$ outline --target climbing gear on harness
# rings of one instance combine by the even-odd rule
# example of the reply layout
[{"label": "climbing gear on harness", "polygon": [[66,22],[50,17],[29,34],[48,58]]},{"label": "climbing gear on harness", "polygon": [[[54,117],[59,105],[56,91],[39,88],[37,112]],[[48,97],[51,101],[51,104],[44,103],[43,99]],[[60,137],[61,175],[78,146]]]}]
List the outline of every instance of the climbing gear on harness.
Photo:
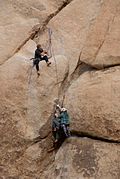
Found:
[{"label": "climbing gear on harness", "polygon": [[64,112],[68,110],[66,108],[62,108],[62,109],[60,110]]}]

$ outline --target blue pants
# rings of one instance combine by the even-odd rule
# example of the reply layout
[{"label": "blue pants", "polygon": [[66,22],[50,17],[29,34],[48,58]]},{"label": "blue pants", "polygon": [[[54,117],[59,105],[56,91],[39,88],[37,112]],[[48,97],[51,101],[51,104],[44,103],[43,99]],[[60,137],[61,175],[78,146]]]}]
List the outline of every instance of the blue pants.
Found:
[{"label": "blue pants", "polygon": [[66,137],[70,137],[70,131],[68,125],[64,124],[61,124],[61,128],[62,128],[64,133]]}]

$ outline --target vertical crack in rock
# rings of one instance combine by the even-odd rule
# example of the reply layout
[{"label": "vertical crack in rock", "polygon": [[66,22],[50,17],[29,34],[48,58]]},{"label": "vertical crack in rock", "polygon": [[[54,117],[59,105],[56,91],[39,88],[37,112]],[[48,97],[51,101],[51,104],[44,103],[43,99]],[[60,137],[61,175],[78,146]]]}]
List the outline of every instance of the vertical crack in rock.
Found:
[{"label": "vertical crack in rock", "polygon": [[72,84],[73,82],[79,78],[79,76],[88,71],[93,71],[98,70],[93,67],[89,65],[84,63],[85,62],[81,62],[80,58],[81,58],[82,51],[81,50],[78,60],[78,62],[75,69],[73,73],[69,76],[69,70],[68,68],[68,72],[67,72],[65,77],[61,84],[60,88],[59,89],[59,95],[62,106],[64,104],[64,100],[65,100],[66,93],[68,89]]}]

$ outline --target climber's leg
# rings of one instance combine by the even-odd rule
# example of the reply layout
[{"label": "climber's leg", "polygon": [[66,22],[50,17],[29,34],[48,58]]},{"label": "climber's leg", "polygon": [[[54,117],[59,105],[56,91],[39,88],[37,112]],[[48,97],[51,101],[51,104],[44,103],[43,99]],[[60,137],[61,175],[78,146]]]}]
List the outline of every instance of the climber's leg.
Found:
[{"label": "climber's leg", "polygon": [[38,77],[40,76],[39,69],[39,62],[34,65],[36,65],[36,69]]},{"label": "climber's leg", "polygon": [[62,128],[66,138],[67,137],[68,137],[67,129],[65,124],[62,124]]},{"label": "climber's leg", "polygon": [[72,136],[71,135],[69,127],[69,125],[66,125],[67,133],[68,137]]},{"label": "climber's leg", "polygon": [[54,139],[55,139],[54,142],[57,143],[59,139],[59,135],[58,130],[54,130],[56,131],[52,131]]},{"label": "climber's leg", "polygon": [[51,62],[49,62],[47,55],[46,55],[41,58],[41,62],[43,60],[45,60],[45,61],[47,64],[47,66],[50,66]]}]

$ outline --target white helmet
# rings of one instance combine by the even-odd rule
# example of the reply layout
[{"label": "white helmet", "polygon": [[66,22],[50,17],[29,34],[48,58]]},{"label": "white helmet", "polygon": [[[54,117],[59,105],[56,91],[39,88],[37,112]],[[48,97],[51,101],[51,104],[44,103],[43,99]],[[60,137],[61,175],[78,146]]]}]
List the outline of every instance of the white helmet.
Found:
[{"label": "white helmet", "polygon": [[66,108],[62,108],[61,111],[64,112],[68,110]]}]

